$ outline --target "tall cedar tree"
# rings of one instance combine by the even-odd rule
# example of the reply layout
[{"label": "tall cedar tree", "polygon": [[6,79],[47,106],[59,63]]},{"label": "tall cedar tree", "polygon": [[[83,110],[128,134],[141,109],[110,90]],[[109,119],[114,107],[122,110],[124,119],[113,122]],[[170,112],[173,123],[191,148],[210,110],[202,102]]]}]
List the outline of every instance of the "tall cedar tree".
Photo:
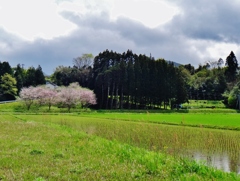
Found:
[{"label": "tall cedar tree", "polygon": [[36,85],[41,85],[46,84],[46,82],[44,74],[40,65],[39,65],[35,71],[35,77]]},{"label": "tall cedar tree", "polygon": [[226,69],[225,74],[227,78],[228,81],[231,82],[235,81],[236,80],[237,70],[239,69],[238,66],[238,62],[234,53],[233,52],[232,50],[231,52],[227,58],[226,59],[226,67],[227,65]]},{"label": "tall cedar tree", "polygon": [[25,75],[24,70],[19,63],[15,69],[14,74],[15,80],[16,78],[17,83],[16,85],[18,90],[17,93],[18,95],[20,91],[24,86],[25,84]]},{"label": "tall cedar tree", "polygon": [[[182,79],[181,72],[175,67],[173,65],[162,59],[156,61],[152,58],[144,55],[138,55],[134,54],[129,50],[121,55],[112,51],[106,50],[95,57],[94,62],[93,71],[94,91],[97,97],[99,108],[108,109],[128,108],[135,109],[145,109],[159,107],[164,104],[165,109],[171,100],[175,100],[179,103],[183,103],[187,99],[185,82]],[[185,84],[181,87],[178,82]]]},{"label": "tall cedar tree", "polygon": [[45,84],[46,83],[44,75],[42,71],[41,65],[40,67],[39,65],[37,69],[36,69],[33,67],[28,68],[26,72],[26,81],[24,87],[34,86],[41,85]]},{"label": "tall cedar tree", "polygon": [[0,62],[0,76],[2,76],[7,73],[11,75],[13,74],[12,69],[9,63],[4,61],[5,62]]}]

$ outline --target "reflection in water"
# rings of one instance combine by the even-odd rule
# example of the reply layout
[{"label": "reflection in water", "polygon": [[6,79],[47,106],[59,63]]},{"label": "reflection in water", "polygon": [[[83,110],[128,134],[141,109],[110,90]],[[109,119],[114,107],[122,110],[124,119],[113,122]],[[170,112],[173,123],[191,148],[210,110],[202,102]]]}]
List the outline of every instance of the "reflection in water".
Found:
[{"label": "reflection in water", "polygon": [[195,151],[195,152],[191,154],[194,160],[195,160],[199,162],[204,162],[208,165],[212,166],[218,169],[220,169],[226,172],[235,172],[239,174],[240,174],[240,164],[239,166],[240,161],[239,157],[237,158],[230,158],[228,154],[226,153],[218,154],[220,153],[212,154],[205,154],[198,151]]}]

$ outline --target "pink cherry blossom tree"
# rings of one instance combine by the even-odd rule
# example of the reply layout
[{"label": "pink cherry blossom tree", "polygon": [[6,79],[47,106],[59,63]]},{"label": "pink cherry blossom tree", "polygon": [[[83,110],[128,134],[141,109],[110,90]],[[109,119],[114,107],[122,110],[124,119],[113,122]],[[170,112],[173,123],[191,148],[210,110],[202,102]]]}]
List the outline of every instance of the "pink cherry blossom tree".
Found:
[{"label": "pink cherry blossom tree", "polygon": [[48,88],[43,86],[31,87],[27,88],[23,88],[20,93],[20,99],[23,100],[28,110],[29,110],[31,106],[34,102],[38,104],[39,105],[47,105],[49,109],[49,111],[52,105],[57,104],[68,108],[68,112],[70,112],[70,109],[78,105],[82,105],[84,107],[89,107],[87,106],[96,104],[96,98],[95,94],[91,90],[83,88],[77,83],[73,83],[66,87],[61,87],[57,90]]},{"label": "pink cherry blossom tree", "polygon": [[68,112],[70,112],[70,109],[80,103],[80,96],[79,92],[76,88],[70,87],[62,87],[58,90],[56,103],[60,104],[61,106],[66,107],[68,108]]},{"label": "pink cherry blossom tree", "polygon": [[88,107],[90,105],[95,105],[97,103],[95,94],[94,94],[92,90],[86,89],[82,89],[80,93],[80,100],[83,107]]},{"label": "pink cherry blossom tree", "polygon": [[57,93],[56,90],[52,89],[42,86],[32,87],[32,86],[28,88],[23,88],[20,93],[20,99],[23,100],[28,110],[29,110],[31,106],[34,102],[39,105],[47,105],[50,111],[51,106],[56,103],[55,102]]},{"label": "pink cherry blossom tree", "polygon": [[19,94],[21,101],[22,99],[27,108],[27,110],[29,110],[31,106],[34,102],[36,100],[37,100],[39,95],[38,94],[38,89],[35,88],[37,87],[33,87],[31,86],[27,88],[22,88],[22,89]]},{"label": "pink cherry blossom tree", "polygon": [[51,89],[47,87],[41,86],[35,88],[39,89],[38,90],[38,101],[40,105],[47,105],[49,110],[52,108],[50,107],[56,103],[57,94],[57,91],[55,89]]},{"label": "pink cherry blossom tree", "polygon": [[34,91],[36,95],[37,98],[36,99],[35,103],[39,106],[45,105],[44,104],[44,94],[45,88],[42,86],[38,86],[33,88],[36,89]]},{"label": "pink cherry blossom tree", "polygon": [[78,105],[91,105],[96,104],[96,99],[95,95],[92,90],[82,88],[78,83],[73,83],[66,87],[62,87],[60,88],[58,93],[57,94],[57,102],[63,106],[68,108],[68,112],[70,112],[70,109]]}]

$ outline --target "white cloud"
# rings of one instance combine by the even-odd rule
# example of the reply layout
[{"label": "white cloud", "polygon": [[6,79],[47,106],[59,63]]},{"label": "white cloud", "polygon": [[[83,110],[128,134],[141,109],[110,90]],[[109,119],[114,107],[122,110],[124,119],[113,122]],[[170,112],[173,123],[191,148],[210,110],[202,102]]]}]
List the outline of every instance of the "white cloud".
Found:
[{"label": "white cloud", "polygon": [[80,14],[84,15],[85,14],[100,14],[103,12],[109,12],[113,6],[114,2],[114,0],[58,0],[57,2],[59,10],[62,11],[68,11],[79,15]]},{"label": "white cloud", "polygon": [[111,11],[111,16],[115,19],[119,17],[119,16],[123,16],[139,21],[145,25],[151,28],[153,28],[165,23],[172,19],[173,16],[179,12],[178,8],[175,6],[166,3],[166,2],[159,0],[115,0],[114,6],[112,10]]},{"label": "white cloud", "polygon": [[[107,49],[121,53],[130,49],[135,53],[140,54],[152,55],[156,58],[162,58],[184,64],[190,63],[195,66],[208,60],[214,61],[220,58],[226,59],[232,49],[237,57],[240,57],[239,45],[240,41],[238,34],[239,24],[239,12],[240,4],[235,0],[227,2],[226,0],[214,0],[210,1],[204,0],[172,0],[171,3],[166,0],[52,0],[23,0],[19,1],[9,0],[0,0],[0,60],[8,60],[13,67],[18,63],[23,64],[27,67],[41,65],[44,72],[51,74],[57,65],[72,65],[72,59],[84,53],[92,53],[95,55]],[[38,36],[46,38],[42,39]]]},{"label": "white cloud", "polygon": [[11,0],[1,0],[0,3],[1,8],[0,13],[0,26],[8,31],[18,35],[23,38],[28,40],[32,40],[39,37],[43,38],[48,39],[62,35],[64,35],[68,33],[75,28],[75,25],[71,23],[62,17],[58,13],[58,8],[56,3],[52,0],[40,0],[42,1],[24,0],[19,1]]},{"label": "white cloud", "polygon": [[240,45],[238,45],[234,43],[228,43],[222,42],[220,43],[215,43],[213,44],[212,42],[212,46],[207,47],[206,53],[210,55],[211,55],[212,58],[215,58],[214,61],[219,60],[217,59],[222,58],[224,61],[226,58],[230,53],[232,51],[236,53],[239,49],[240,47]]},{"label": "white cloud", "polygon": [[88,11],[87,10],[83,3],[77,2],[73,3],[75,2],[66,1],[62,1],[64,2],[59,3],[58,8],[58,10],[60,13],[65,11],[72,12],[76,14],[84,14]]}]

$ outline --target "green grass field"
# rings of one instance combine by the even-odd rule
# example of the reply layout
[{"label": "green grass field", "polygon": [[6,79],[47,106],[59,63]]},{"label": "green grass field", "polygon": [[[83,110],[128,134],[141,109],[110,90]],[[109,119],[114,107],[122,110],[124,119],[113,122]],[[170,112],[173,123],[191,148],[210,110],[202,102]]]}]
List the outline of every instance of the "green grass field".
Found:
[{"label": "green grass field", "polygon": [[227,129],[232,130],[240,130],[240,114],[238,113],[230,113],[232,114],[226,113],[163,113],[150,113],[146,111],[145,113],[112,113],[80,114],[87,117],[106,118],[104,119],[119,120],[131,121],[144,122],[149,122],[163,124],[170,124],[186,126],[202,127],[209,128]]},{"label": "green grass field", "polygon": [[[239,130],[240,124],[239,114],[235,113],[209,113],[205,111],[200,113],[158,113],[145,111],[129,112],[125,111],[121,112],[98,111],[100,112],[86,110],[79,112],[76,110],[69,114],[59,112],[55,109],[51,112],[44,111],[44,108],[27,111],[22,110],[18,103],[4,105],[0,105],[0,110],[4,109],[0,115],[0,180],[108,180],[240,180],[240,176],[235,173],[228,173],[206,166],[202,163],[198,163],[192,160],[178,156],[174,153],[181,153],[197,149],[213,153],[217,152],[227,154],[231,160],[240,160],[239,156],[240,144],[240,134]],[[237,170],[237,163],[235,166]]]},{"label": "green grass field", "polygon": [[[105,139],[81,132],[75,127],[80,125],[75,116],[58,116],[59,120],[62,124],[56,124],[57,116],[25,115],[15,116],[17,115],[1,115],[0,120],[0,145],[1,149],[0,166],[0,176],[1,180],[230,180],[239,180],[236,174],[221,172],[200,164],[163,153],[150,151],[146,149],[139,148],[115,141],[110,141]],[[74,125],[68,125],[68,121]]]}]

